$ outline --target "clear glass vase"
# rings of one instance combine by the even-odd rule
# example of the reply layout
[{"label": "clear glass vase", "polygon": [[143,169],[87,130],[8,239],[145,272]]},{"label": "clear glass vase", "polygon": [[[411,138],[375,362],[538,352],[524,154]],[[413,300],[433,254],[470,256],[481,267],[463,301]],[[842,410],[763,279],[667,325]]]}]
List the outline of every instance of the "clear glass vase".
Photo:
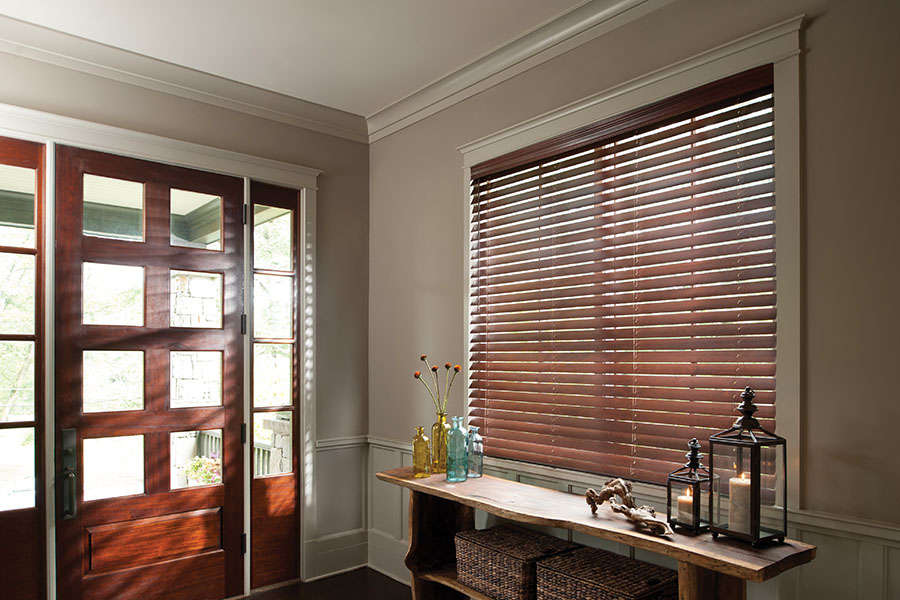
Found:
[{"label": "clear glass vase", "polygon": [[483,442],[483,438],[479,433],[479,427],[475,426],[470,426],[468,431],[467,442],[468,470],[468,478],[477,478],[483,476],[483,459],[484,453]]},{"label": "clear glass vase", "polygon": [[456,416],[452,418],[454,424],[447,435],[447,481],[454,482],[463,482],[467,480],[468,472],[467,442],[466,433],[462,428],[462,417]]},{"label": "clear glass vase", "polygon": [[446,413],[437,413],[437,420],[432,427],[432,436],[431,434],[432,449],[431,470],[432,474],[445,473],[447,466],[447,435],[450,429],[446,419]]},{"label": "clear glass vase", "polygon": [[431,450],[429,438],[424,434],[424,426],[417,426],[415,435],[412,440],[413,450],[413,475],[417,478],[424,478],[431,476]]}]

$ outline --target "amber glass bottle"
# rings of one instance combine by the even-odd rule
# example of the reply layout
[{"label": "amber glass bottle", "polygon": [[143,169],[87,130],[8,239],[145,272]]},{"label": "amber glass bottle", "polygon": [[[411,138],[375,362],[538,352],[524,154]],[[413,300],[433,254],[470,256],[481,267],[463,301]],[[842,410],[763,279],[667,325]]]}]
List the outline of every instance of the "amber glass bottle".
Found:
[{"label": "amber glass bottle", "polygon": [[429,439],[424,433],[424,426],[417,426],[415,435],[412,440],[413,450],[413,473],[414,477],[419,478],[429,477],[431,473],[431,451]]},{"label": "amber glass bottle", "polygon": [[437,420],[432,427],[432,434],[431,438],[432,444],[432,466],[431,470],[432,474],[445,473],[447,460],[447,434],[451,426],[447,422],[446,413],[437,413]]}]

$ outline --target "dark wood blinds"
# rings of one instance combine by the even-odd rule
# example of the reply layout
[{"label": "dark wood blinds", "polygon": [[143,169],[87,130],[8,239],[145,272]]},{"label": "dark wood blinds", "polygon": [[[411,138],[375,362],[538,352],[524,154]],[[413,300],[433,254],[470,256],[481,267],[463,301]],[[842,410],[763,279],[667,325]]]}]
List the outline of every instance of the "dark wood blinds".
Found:
[{"label": "dark wood blinds", "polygon": [[690,437],[705,439],[734,422],[739,393],[747,384],[756,390],[762,426],[775,429],[775,219],[772,69],[768,65],[473,167],[472,183],[470,346],[470,416],[485,434],[488,455],[660,483],[683,459]]}]

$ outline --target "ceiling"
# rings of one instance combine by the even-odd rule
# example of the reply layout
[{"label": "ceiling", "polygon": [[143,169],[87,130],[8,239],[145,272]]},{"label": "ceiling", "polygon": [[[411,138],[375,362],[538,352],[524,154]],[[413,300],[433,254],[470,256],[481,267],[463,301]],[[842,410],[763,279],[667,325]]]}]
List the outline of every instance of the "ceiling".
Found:
[{"label": "ceiling", "polygon": [[586,0],[253,0],[157,0],[151,3],[134,0],[0,0],[0,14],[167,62],[367,117],[372,115],[582,4]]}]

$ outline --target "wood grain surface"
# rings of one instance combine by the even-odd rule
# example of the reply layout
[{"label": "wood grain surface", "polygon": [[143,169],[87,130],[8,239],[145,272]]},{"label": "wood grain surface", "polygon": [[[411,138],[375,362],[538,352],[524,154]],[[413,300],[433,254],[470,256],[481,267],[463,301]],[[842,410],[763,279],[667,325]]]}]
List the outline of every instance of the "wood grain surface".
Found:
[{"label": "wood grain surface", "polygon": [[710,534],[691,536],[677,533],[669,538],[656,537],[639,531],[623,518],[604,507],[594,516],[582,496],[486,476],[457,484],[448,482],[440,476],[414,480],[410,466],[377,473],[378,479],[408,488],[413,491],[449,500],[511,520],[538,525],[568,529],[668,556],[683,562],[739,579],[759,582],[767,580],[791,568],[810,562],[815,557],[816,547],[792,540],[758,549],[739,541],[721,537],[715,541]]}]

